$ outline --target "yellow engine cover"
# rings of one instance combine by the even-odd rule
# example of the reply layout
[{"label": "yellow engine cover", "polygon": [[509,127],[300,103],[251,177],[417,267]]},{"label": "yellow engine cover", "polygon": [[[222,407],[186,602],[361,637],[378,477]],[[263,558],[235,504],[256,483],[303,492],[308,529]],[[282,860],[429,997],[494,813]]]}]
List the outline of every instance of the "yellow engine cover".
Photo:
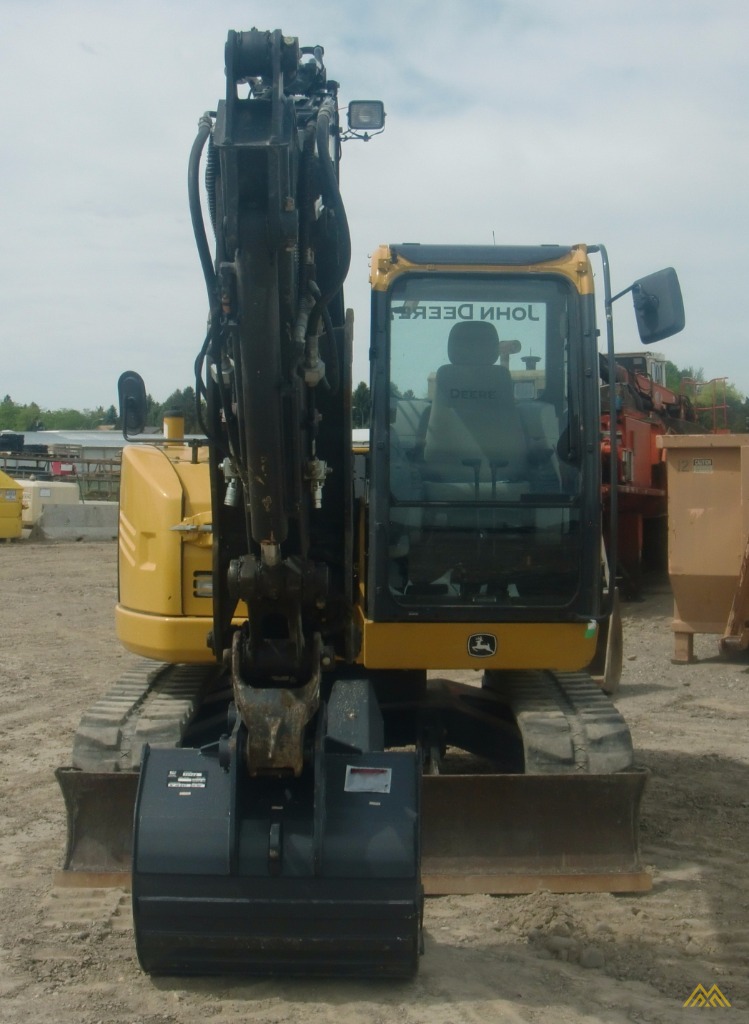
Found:
[{"label": "yellow engine cover", "polygon": [[117,636],[128,651],[156,660],[183,663],[210,662],[215,659],[206,641],[212,622],[212,543],[209,470],[206,453],[193,463],[191,450],[180,443],[162,446],[130,445],[123,450],[119,523],[119,599],[116,611]]}]

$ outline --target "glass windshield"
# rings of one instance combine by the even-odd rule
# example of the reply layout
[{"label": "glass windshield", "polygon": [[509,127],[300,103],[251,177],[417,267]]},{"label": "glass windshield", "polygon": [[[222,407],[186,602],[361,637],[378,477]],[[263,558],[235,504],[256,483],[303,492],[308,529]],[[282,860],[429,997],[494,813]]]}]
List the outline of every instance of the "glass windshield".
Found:
[{"label": "glass windshield", "polygon": [[577,589],[579,569],[579,472],[570,430],[570,335],[576,324],[575,292],[563,279],[526,275],[483,275],[408,276],[395,282],[390,299],[390,591],[400,604],[568,604]]}]

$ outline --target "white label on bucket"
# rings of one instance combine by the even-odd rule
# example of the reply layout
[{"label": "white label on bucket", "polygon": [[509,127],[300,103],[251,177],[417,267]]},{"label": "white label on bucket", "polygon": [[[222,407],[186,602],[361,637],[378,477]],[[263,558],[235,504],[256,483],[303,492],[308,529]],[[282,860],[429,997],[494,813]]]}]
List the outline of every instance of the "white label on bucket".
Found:
[{"label": "white label on bucket", "polygon": [[389,793],[391,787],[392,769],[381,767],[371,767],[347,765],[344,790],[348,792]]},{"label": "white label on bucket", "polygon": [[693,471],[696,473],[713,473],[713,462],[711,458],[695,458],[693,461]]},{"label": "white label on bucket", "polygon": [[167,774],[167,788],[181,791],[204,790],[207,784],[207,772],[201,771],[175,770],[169,770]]}]

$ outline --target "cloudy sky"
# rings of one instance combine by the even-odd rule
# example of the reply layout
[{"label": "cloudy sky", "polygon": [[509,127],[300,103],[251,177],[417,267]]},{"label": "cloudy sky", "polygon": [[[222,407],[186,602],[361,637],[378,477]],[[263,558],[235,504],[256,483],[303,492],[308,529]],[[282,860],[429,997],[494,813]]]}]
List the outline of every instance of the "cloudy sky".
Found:
[{"label": "cloudy sky", "polygon": [[[157,400],[188,384],[205,325],[206,299],[187,212],[186,165],[199,116],[223,95],[223,48],[228,29],[277,28],[325,48],[328,73],[342,84],[341,99],[381,98],[388,112],[386,133],[368,144],[349,142],[344,149],[342,187],[353,235],[353,259],[346,292],[357,318],[356,381],[367,377],[368,255],[379,242],[540,243],[604,242],[608,247],[615,291],[666,264],[678,268],[685,299],[687,328],[657,348],[678,365],[703,368],[706,378],[724,376],[749,395],[749,344],[741,297],[747,295],[749,180],[749,2],[738,0],[366,0],[0,0],[0,296],[0,395],[50,408],[116,404],[116,378],[124,368],[138,369]],[[617,308],[617,348],[624,352],[639,346],[628,299]]]}]

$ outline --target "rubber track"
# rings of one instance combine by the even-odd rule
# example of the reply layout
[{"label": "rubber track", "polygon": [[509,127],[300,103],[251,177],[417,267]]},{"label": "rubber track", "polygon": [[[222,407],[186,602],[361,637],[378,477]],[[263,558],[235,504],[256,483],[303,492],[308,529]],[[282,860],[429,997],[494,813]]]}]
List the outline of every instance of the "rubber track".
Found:
[{"label": "rubber track", "polygon": [[73,767],[92,772],[112,772],[138,770],[144,743],[162,746],[179,746],[187,727],[199,708],[204,694],[217,671],[215,666],[167,665],[141,659],[134,667],[125,673],[112,688],[83,714],[73,742]]},{"label": "rubber track", "polygon": [[[586,673],[518,672],[486,672],[484,690],[511,710],[522,736],[526,774],[584,773],[605,774],[633,768],[632,738],[626,723],[611,701]],[[83,714],[73,742],[73,767],[92,772],[137,771],[144,742],[162,746],[179,746],[217,671],[216,666],[167,665],[142,659],[122,676],[113,688]]]},{"label": "rubber track", "polygon": [[586,673],[518,672],[486,672],[484,686],[510,708],[515,718],[523,740],[526,774],[580,773],[591,774],[607,774],[632,768],[634,760],[631,735],[625,721],[611,701]]}]

